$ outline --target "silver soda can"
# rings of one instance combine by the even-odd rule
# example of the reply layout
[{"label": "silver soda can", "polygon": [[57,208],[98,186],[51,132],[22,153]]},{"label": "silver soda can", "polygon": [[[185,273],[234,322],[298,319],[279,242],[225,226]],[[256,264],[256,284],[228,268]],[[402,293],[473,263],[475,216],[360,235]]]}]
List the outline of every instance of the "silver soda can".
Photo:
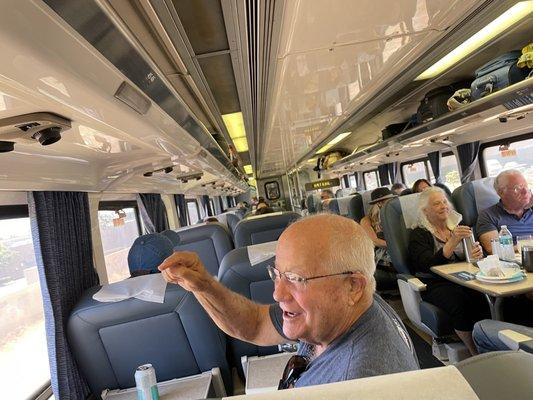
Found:
[{"label": "silver soda can", "polygon": [[466,259],[467,262],[472,263],[478,261],[478,259],[473,256],[474,247],[475,241],[473,234],[470,235],[470,236],[463,239],[463,243],[464,251]]},{"label": "silver soda can", "polygon": [[137,396],[138,400],[159,400],[159,396],[156,378],[155,370],[151,364],[145,364],[138,367],[137,368],[134,376],[135,378],[137,392]]}]

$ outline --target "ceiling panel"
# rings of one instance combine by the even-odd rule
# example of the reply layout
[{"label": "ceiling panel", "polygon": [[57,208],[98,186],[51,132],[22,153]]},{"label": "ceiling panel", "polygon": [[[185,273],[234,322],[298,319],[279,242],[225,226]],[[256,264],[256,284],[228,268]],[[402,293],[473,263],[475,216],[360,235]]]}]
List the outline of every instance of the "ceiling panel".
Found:
[{"label": "ceiling panel", "polygon": [[[387,82],[391,81],[442,36],[440,30],[454,24],[482,1],[476,0],[448,1],[402,0],[394,3],[386,0],[361,1],[341,0],[332,7],[330,2],[319,0],[286,2],[283,22],[281,42],[273,85],[275,89],[268,112],[262,160],[263,164],[259,166],[259,175],[282,173],[327,137],[341,123],[351,116],[358,107],[381,90]],[[278,151],[283,143],[285,151]]]}]

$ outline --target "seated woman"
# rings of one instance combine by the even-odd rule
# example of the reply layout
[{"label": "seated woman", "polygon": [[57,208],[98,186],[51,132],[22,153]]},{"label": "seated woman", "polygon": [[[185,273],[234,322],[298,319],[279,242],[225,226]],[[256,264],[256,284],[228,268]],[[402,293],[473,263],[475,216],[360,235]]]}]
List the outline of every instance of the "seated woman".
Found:
[{"label": "seated woman", "polygon": [[[465,259],[462,243],[462,239],[470,236],[472,232],[470,227],[455,224],[450,217],[452,208],[443,190],[436,187],[430,187],[420,194],[419,201],[419,220],[418,227],[413,230],[409,238],[408,255],[412,267],[416,271],[415,275],[428,285],[426,291],[422,292],[422,299],[442,309],[450,316],[454,330],[467,347],[472,355],[478,354],[472,338],[472,330],[475,322],[482,318],[487,308],[481,296],[477,293],[439,277],[429,269],[433,266],[457,262]],[[474,257],[479,258],[483,256],[481,246],[476,242],[474,248]]]},{"label": "seated woman", "polygon": [[430,187],[432,187],[432,184],[426,179],[419,179],[414,182],[412,189],[412,193],[420,193],[424,191]]},{"label": "seated woman", "polygon": [[[379,287],[382,286],[396,286],[396,275],[391,263],[390,257],[387,251],[387,244],[384,238],[383,230],[381,225],[380,212],[381,208],[391,199],[397,197],[392,191],[385,187],[380,187],[371,192],[371,200],[368,204],[372,205],[367,216],[363,217],[360,223],[369,237],[373,242],[375,246],[376,275],[375,277],[378,284],[378,290],[385,289],[389,289],[389,287]],[[386,282],[389,280],[392,282],[390,285]]]}]

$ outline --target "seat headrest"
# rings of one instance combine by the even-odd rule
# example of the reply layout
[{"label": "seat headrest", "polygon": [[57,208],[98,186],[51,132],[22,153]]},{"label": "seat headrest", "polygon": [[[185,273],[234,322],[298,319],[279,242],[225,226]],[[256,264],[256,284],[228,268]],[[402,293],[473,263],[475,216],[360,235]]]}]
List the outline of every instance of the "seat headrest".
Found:
[{"label": "seat headrest", "polygon": [[321,211],[321,201],[319,196],[313,193],[307,196],[307,200],[306,202],[309,213],[316,213]]},{"label": "seat headrest", "polygon": [[355,194],[347,196],[331,199],[328,208],[330,212],[353,219],[358,223],[364,216],[364,211],[363,207],[362,198],[360,194]]},{"label": "seat headrest", "polygon": [[277,240],[285,228],[292,222],[300,218],[300,214],[293,212],[284,212],[280,213],[267,214],[260,216],[256,216],[244,219],[239,222],[235,228],[234,234],[235,248]]},{"label": "seat headrest", "polygon": [[179,244],[179,236],[177,232],[169,229],[162,232],[161,231],[161,235],[163,235],[169,239],[173,244],[175,246]]},{"label": "seat headrest", "polygon": [[499,201],[499,197],[494,188],[494,178],[484,178],[479,180],[468,182],[455,189],[451,196],[457,209],[463,215],[463,223],[469,226],[475,226],[479,212],[495,204]]}]

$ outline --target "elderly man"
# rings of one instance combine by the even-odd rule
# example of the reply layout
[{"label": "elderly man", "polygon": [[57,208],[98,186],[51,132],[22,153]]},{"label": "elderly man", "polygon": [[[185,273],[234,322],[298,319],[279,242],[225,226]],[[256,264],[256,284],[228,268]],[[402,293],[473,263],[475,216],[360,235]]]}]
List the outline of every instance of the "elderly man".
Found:
[{"label": "elderly man", "polygon": [[288,227],[281,236],[277,244],[275,265],[269,268],[269,274],[275,283],[274,298],[277,303],[269,306],[257,304],[225,288],[206,272],[195,253],[175,253],[159,267],[168,282],[177,283],[193,293],[218,326],[230,336],[262,346],[276,345],[291,340],[300,340],[299,353],[308,364],[295,386],[307,386],[417,369],[418,365],[411,341],[401,321],[391,308],[379,296],[374,295],[375,283],[373,276],[375,270],[373,245],[361,227],[352,220],[338,216],[321,214],[302,219]]},{"label": "elderly man", "polygon": [[491,240],[498,237],[498,232],[502,225],[506,225],[514,237],[521,235],[533,233],[533,223],[532,196],[527,182],[523,175],[517,170],[507,170],[502,172],[495,178],[494,187],[501,200],[496,204],[481,212],[478,217],[476,229],[481,244],[486,252],[491,254]]}]

